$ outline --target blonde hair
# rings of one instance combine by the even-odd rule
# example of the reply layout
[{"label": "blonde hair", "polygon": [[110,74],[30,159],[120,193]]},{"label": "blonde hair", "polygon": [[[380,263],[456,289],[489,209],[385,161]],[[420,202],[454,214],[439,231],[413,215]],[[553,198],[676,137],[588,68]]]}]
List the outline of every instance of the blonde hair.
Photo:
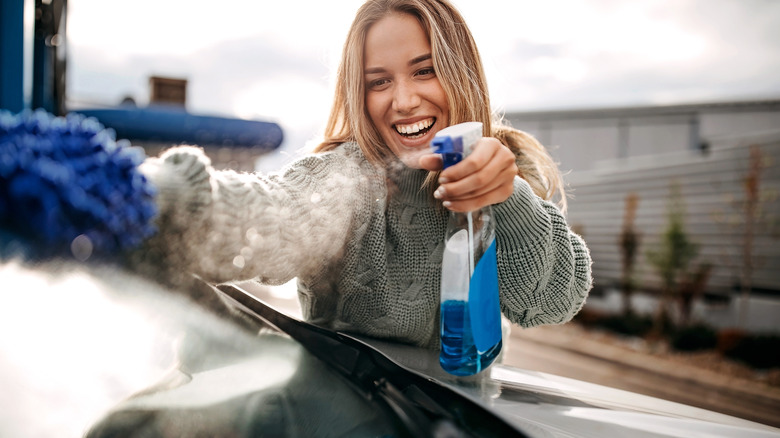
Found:
[{"label": "blonde hair", "polygon": [[378,164],[393,156],[370,119],[365,104],[364,57],[363,53],[366,35],[373,24],[392,13],[406,13],[417,19],[430,39],[434,69],[448,100],[449,122],[453,124],[470,121],[483,122],[483,135],[497,138],[515,153],[520,175],[529,183],[536,194],[545,199],[552,199],[556,194],[560,195],[559,204],[565,209],[565,196],[561,177],[557,167],[544,147],[530,135],[504,125],[491,111],[486,78],[477,46],[461,14],[447,0],[368,0],[358,11],[348,33],[336,77],[335,96],[324,134],[324,141],[315,148],[316,153],[331,150],[343,142],[356,141],[367,159]]}]

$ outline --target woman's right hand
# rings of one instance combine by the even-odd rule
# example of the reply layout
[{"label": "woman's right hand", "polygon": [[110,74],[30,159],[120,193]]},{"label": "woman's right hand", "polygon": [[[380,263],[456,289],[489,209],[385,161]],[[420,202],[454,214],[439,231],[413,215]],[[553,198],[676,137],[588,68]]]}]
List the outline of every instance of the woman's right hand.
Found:
[{"label": "woman's right hand", "polygon": [[[509,198],[513,191],[514,178],[518,173],[518,169],[513,152],[496,138],[487,137],[479,140],[475,146],[473,152],[459,163],[442,171],[439,178],[439,186],[434,194],[435,198],[442,200],[445,207],[452,211],[461,212],[473,211],[486,206],[502,202]],[[441,170],[442,166],[441,158],[437,155],[432,154],[421,157],[419,162],[421,167],[430,171]]]}]

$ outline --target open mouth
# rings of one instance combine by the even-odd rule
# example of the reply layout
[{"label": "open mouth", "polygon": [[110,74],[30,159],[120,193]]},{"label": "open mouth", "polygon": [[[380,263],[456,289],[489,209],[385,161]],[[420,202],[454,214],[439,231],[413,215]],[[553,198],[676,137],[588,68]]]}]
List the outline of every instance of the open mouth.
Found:
[{"label": "open mouth", "polygon": [[434,118],[428,118],[423,120],[422,120],[415,123],[402,125],[398,124],[394,125],[394,129],[401,135],[410,139],[414,139],[422,137],[430,131],[435,123],[436,119]]}]

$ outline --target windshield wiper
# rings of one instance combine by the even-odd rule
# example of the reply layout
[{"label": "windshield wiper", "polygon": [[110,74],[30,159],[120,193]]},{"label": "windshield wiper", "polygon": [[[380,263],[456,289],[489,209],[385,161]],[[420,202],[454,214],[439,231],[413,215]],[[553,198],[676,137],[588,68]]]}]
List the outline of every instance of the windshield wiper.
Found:
[{"label": "windshield wiper", "polygon": [[219,285],[216,289],[236,303],[238,309],[250,316],[275,327],[297,341],[313,355],[330,366],[356,390],[368,398],[378,400],[391,410],[411,437],[496,437],[527,436],[519,430],[480,404],[442,384],[401,367],[378,350],[355,339],[290,317],[272,308],[248,292],[235,285]]}]

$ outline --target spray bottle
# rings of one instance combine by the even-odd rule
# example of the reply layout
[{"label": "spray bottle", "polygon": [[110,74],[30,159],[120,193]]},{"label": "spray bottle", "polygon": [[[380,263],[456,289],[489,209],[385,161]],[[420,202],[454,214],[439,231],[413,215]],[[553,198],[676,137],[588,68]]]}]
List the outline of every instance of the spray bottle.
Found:
[{"label": "spray bottle", "polygon": [[[443,369],[454,375],[463,376],[473,375],[487,368],[498,355],[502,347],[495,236],[495,220],[491,206],[467,213],[451,212],[445,237],[445,246],[442,262],[440,335],[441,339],[440,363]],[[445,169],[459,162],[468,155],[482,136],[482,122],[467,122],[445,128],[436,134],[431,143],[432,152],[442,155]]]}]

